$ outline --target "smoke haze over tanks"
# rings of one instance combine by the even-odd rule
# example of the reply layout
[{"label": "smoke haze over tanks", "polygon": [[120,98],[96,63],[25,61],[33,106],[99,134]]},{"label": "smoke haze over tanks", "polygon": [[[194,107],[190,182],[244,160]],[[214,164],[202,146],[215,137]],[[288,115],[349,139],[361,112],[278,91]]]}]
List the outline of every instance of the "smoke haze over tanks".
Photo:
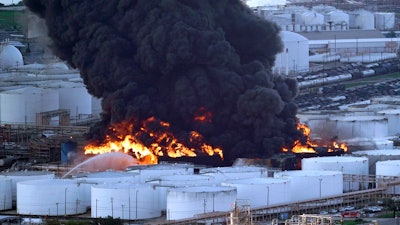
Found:
[{"label": "smoke haze over tanks", "polygon": [[[267,157],[282,150],[282,146],[289,146],[303,135],[296,128],[297,120],[296,116],[297,108],[293,101],[298,92],[296,80],[272,76],[271,70],[276,54],[282,50],[282,46],[277,25],[259,18],[239,0],[111,0],[103,1],[87,0],[83,1],[69,0],[24,0],[25,5],[32,11],[45,19],[55,54],[79,70],[90,93],[102,99],[103,120],[91,129],[89,138],[99,140],[103,139],[110,124],[125,121],[139,122],[151,117],[170,123],[172,132],[184,141],[190,131],[196,131],[202,134],[207,143],[223,148],[225,159],[229,162],[238,157]],[[207,120],[201,121],[194,118],[203,113],[208,115]],[[145,135],[141,139],[146,143]]]}]

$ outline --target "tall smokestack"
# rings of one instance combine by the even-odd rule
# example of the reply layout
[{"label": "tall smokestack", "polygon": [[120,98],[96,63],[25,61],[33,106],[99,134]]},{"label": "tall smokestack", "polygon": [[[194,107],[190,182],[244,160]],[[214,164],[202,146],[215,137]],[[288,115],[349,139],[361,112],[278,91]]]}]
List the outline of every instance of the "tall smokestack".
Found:
[{"label": "tall smokestack", "polygon": [[[154,117],[171,124],[171,129],[177,137],[181,137],[193,130],[201,133],[210,145],[221,147],[224,151],[225,160],[231,162],[238,157],[268,157],[281,150],[282,146],[289,146],[303,135],[296,128],[297,120],[296,116],[297,108],[293,101],[298,92],[296,81],[282,77],[274,77],[271,72],[276,54],[283,51],[278,26],[257,16],[239,0],[111,0],[103,1],[87,0],[83,1],[69,0],[24,0],[25,5],[33,12],[45,19],[52,48],[57,56],[79,70],[89,92],[93,95],[102,99],[102,121],[92,128],[88,138],[101,140],[107,132],[110,124],[128,120],[138,122]],[[193,119],[197,113],[210,112],[210,119],[202,122]]]}]

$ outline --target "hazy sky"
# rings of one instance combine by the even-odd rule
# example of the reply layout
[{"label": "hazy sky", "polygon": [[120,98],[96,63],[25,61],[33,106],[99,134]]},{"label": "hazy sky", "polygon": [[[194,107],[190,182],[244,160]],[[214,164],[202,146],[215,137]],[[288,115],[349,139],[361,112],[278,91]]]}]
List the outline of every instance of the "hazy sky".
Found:
[{"label": "hazy sky", "polygon": [[21,0],[0,0],[0,3],[2,3],[6,5],[8,5],[14,3],[15,3],[15,4],[19,2]]}]

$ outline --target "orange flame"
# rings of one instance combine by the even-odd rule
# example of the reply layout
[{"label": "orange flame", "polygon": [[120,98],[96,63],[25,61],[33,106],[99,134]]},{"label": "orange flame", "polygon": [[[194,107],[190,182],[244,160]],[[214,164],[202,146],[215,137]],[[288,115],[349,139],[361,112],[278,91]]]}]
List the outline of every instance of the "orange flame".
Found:
[{"label": "orange flame", "polygon": [[212,118],[213,116],[211,112],[207,111],[205,107],[200,107],[195,113],[194,120],[198,122],[208,122],[208,123],[212,122]]},{"label": "orange flame", "polygon": [[[293,145],[291,152],[295,153],[316,153],[315,147],[322,146],[315,143],[310,139],[311,130],[308,126],[304,124],[298,123],[297,125],[297,129],[302,132],[307,139],[305,144],[302,143],[298,140],[297,139]],[[339,144],[334,141],[328,145],[324,145],[321,147],[326,147],[328,152],[334,152],[337,148],[343,149],[343,151],[347,152],[347,146],[345,143]],[[287,148],[283,148],[284,153],[289,151],[289,149]]]},{"label": "orange flame", "polygon": [[[190,134],[189,142],[195,146],[199,146],[198,148],[188,147],[177,140],[169,130],[170,124],[162,121],[157,121],[153,116],[144,121],[139,132],[132,134],[133,128],[133,124],[129,124],[128,122],[122,122],[118,124],[114,124],[109,128],[111,134],[107,135],[102,143],[98,144],[89,144],[84,147],[85,154],[100,154],[115,151],[120,151],[125,153],[134,155],[141,164],[158,164],[158,157],[166,155],[173,158],[185,156],[192,157],[197,156],[196,149],[200,150],[204,153],[211,156],[217,153],[223,160],[223,154],[222,149],[213,147],[205,143],[203,136],[193,130]],[[153,141],[146,145],[136,138],[139,135],[146,135]],[[153,131],[148,127],[152,123],[157,123],[159,129]]]}]

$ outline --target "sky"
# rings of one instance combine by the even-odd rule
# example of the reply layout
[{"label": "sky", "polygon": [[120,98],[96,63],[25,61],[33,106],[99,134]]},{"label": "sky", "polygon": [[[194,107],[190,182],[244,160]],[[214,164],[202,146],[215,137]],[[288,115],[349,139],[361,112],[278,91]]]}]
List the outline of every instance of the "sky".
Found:
[{"label": "sky", "polygon": [[8,5],[14,3],[15,3],[15,4],[19,2],[21,0],[0,0],[0,3],[2,3],[6,5]]}]

